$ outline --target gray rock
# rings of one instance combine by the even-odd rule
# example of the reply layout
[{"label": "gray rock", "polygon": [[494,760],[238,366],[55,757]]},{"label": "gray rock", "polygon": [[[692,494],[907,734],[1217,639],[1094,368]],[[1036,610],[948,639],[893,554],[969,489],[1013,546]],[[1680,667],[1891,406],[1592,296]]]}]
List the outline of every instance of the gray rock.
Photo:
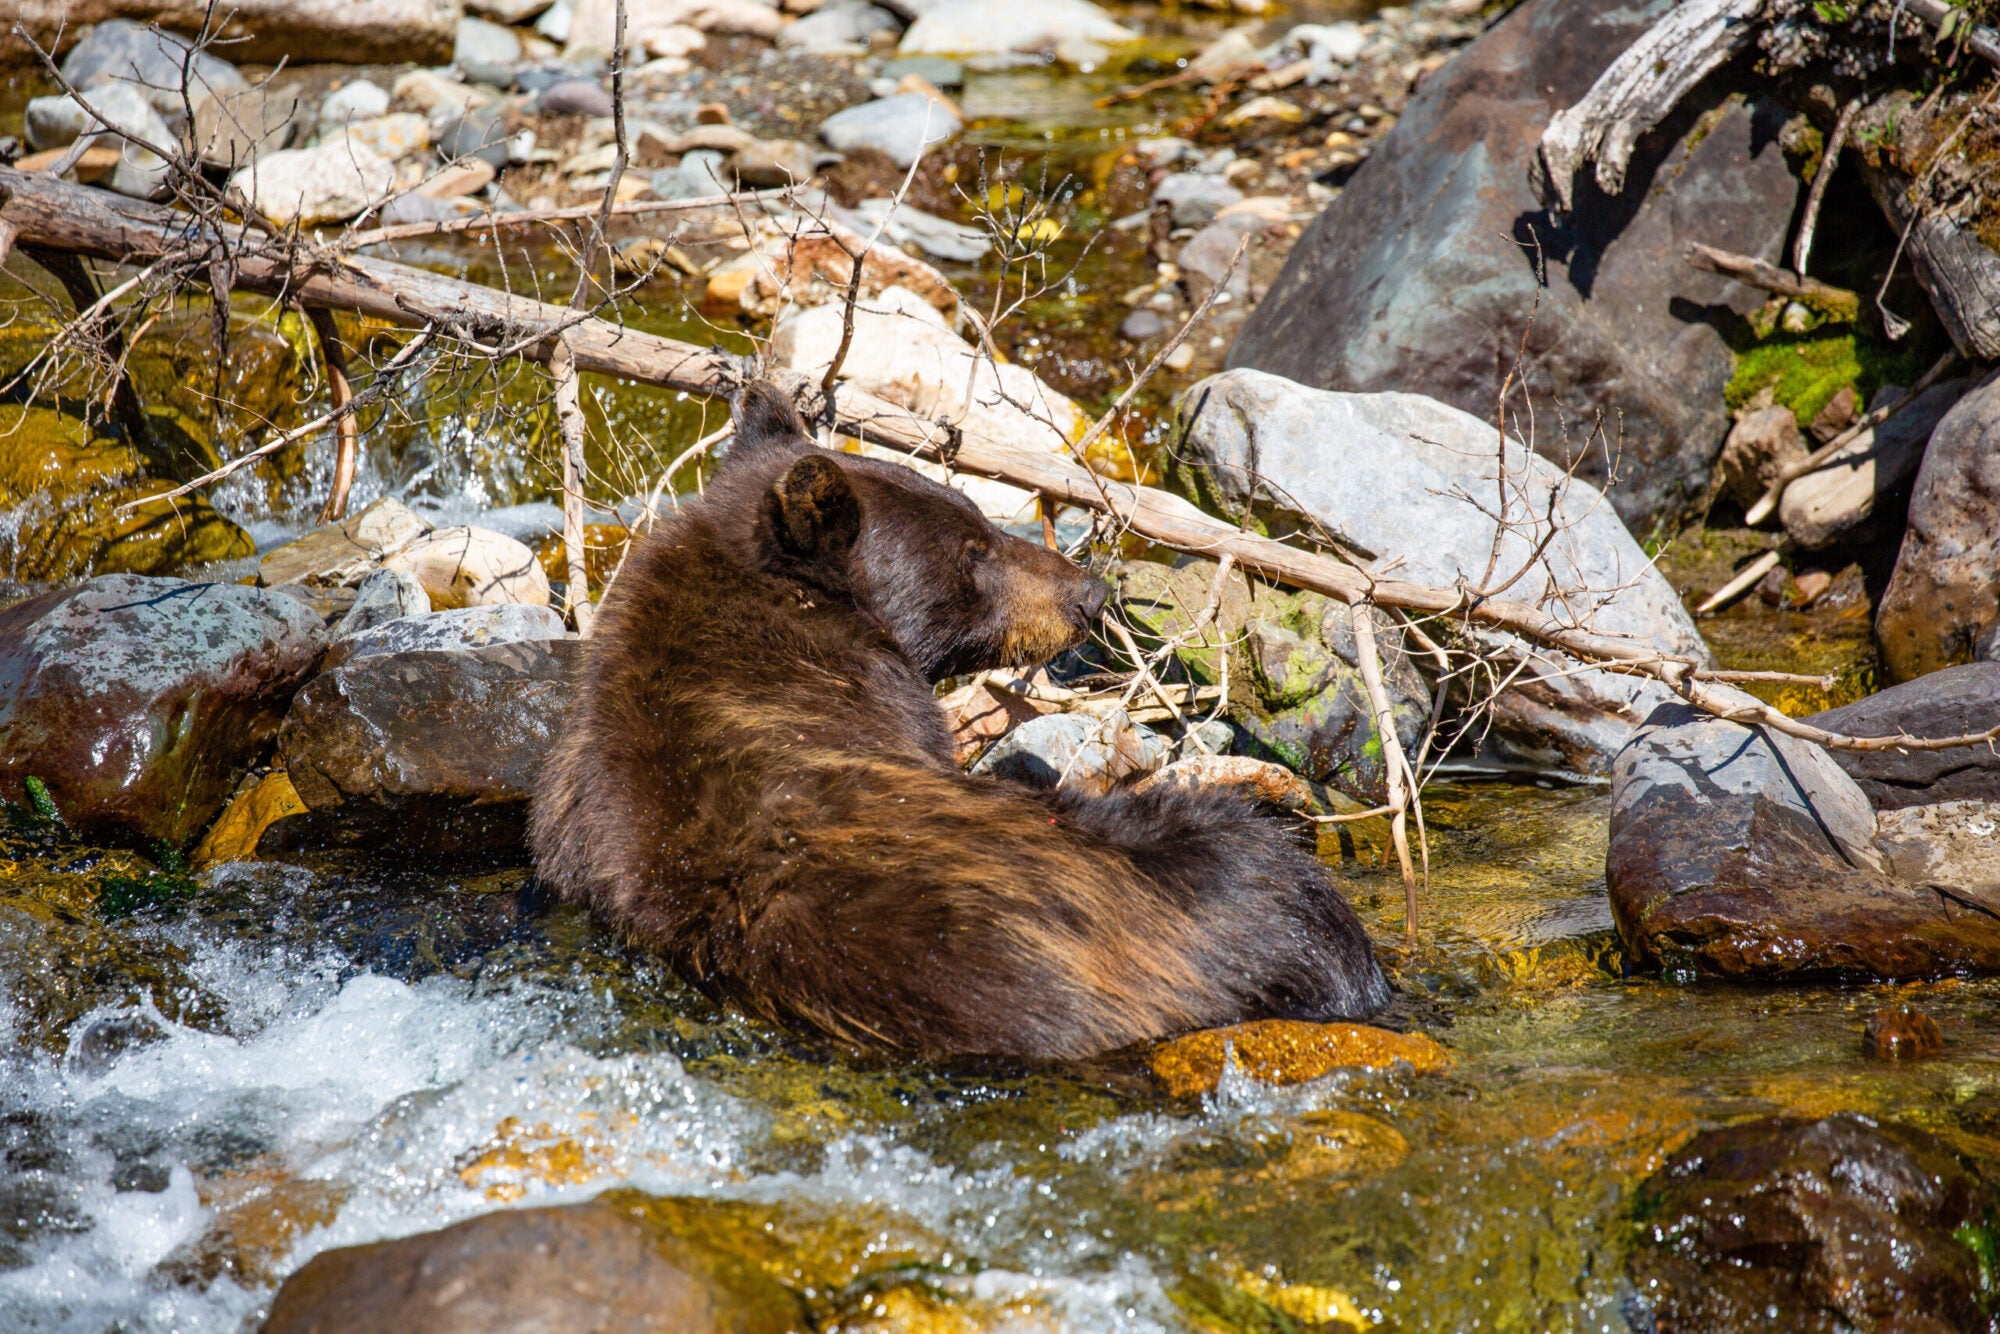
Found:
[{"label": "gray rock", "polygon": [[191,47],[184,38],[127,19],[110,19],[93,26],[65,57],[60,68],[71,85],[86,91],[113,82],[124,82],[140,90],[160,116],[177,119],[185,112],[182,87],[184,72],[189,76],[188,101],[198,101],[204,94],[231,91],[245,87],[245,79],[233,65],[209,52],[194,53],[191,67],[187,64]]},{"label": "gray rock", "polygon": [[1122,337],[1135,342],[1148,340],[1163,335],[1170,327],[1165,317],[1157,311],[1142,307],[1129,313],[1120,324],[1119,332]]},{"label": "gray rock", "polygon": [[683,154],[677,166],[660,169],[651,177],[651,188],[657,197],[664,199],[699,198],[726,192],[731,175],[727,169],[727,156],[716,149],[694,149]]},{"label": "gray rock", "polygon": [[566,711],[580,641],[515,642],[470,651],[385,653],[351,657],[314,678],[295,698],[278,737],[278,756],[309,811],[273,827],[273,847],[283,849],[328,845],[395,843],[434,851],[489,850],[517,845],[525,830],[526,805],[536,774]]},{"label": "gray rock", "polygon": [[812,177],[816,169],[817,155],[810,146],[796,140],[759,140],[736,151],[729,159],[729,167],[739,185],[745,188],[770,188],[793,184],[802,184]]},{"label": "gray rock", "polygon": [[452,62],[467,78],[476,82],[505,86],[511,82],[514,68],[522,61],[523,51],[519,36],[509,27],[480,18],[468,16],[459,20]]},{"label": "gray rock", "polygon": [[1173,227],[1202,228],[1214,221],[1219,210],[1244,199],[1242,192],[1220,177],[1196,172],[1177,172],[1165,176],[1154,189],[1153,202],[1169,205]]},{"label": "gray rock", "polygon": [[344,625],[329,659],[330,666],[370,655],[421,652],[444,652],[478,649],[504,644],[564,639],[566,634],[562,618],[546,606],[498,604],[429,611],[427,598],[421,611],[351,632]]},{"label": "gray rock", "polygon": [[1246,300],[1250,293],[1250,258],[1248,254],[1231,270],[1230,265],[1244,237],[1253,235],[1269,225],[1268,219],[1248,213],[1218,218],[1204,226],[1184,244],[1176,259],[1191,301],[1199,305],[1218,284],[1227,279],[1226,289],[1232,300]]},{"label": "gray rock", "polygon": [[[1668,0],[1528,0],[1423,83],[1397,123],[1301,240],[1230,350],[1230,366],[1256,367],[1325,389],[1415,391],[1486,417],[1534,310],[1525,384],[1547,422],[1559,406],[1574,424],[1602,411],[1623,430],[1612,504],[1641,534],[1700,505],[1728,423],[1722,393],[1734,363],[1717,327],[1761,303],[1763,294],[1691,267],[1680,256],[1689,239],[1776,262],[1800,192],[1776,133],[1786,114],[1762,92],[1732,99],[1730,73],[1706,81],[1640,148],[1625,195],[1607,200],[1584,181],[1572,216],[1551,218],[1529,184],[1528,166],[1552,111],[1578,102],[1610,60],[1669,8]],[[1606,452],[1592,447],[1584,475],[1603,485]],[[1546,429],[1535,447],[1552,453],[1564,445]],[[1548,282],[1538,285],[1533,239],[1538,243]]]},{"label": "gray rock", "polygon": [[832,53],[865,49],[877,32],[897,32],[901,26],[895,14],[860,0],[831,0],[827,4],[782,29],[778,38],[779,48],[809,52]]},{"label": "gray rock", "polygon": [[[962,86],[964,79],[964,66],[957,61],[935,56],[904,56],[887,62],[882,68],[880,76],[893,82],[913,73],[940,89],[949,89]],[[915,17],[915,13],[909,11],[906,0],[902,4],[890,3],[886,7],[908,19]],[[943,0],[934,0],[924,8],[932,7]]]},{"label": "gray rock", "polygon": [[82,101],[68,94],[31,100],[26,111],[26,132],[30,145],[39,149],[62,147],[81,138],[118,147],[122,156],[109,184],[116,192],[138,198],[151,198],[164,185],[167,171],[166,161],[133,140],[164,146],[175,142],[175,136],[144,92],[133,82],[104,82],[82,93]]},{"label": "gray rock", "polygon": [[[2000,724],[2000,662],[1985,661],[1944,669],[1804,720],[1826,731],[1861,737],[1901,735],[1938,738],[1982,733]],[[2000,747],[1981,745],[1941,750],[1831,751],[1835,763],[1856,781],[1878,810],[1953,800],[1982,799],[2000,804]]]},{"label": "gray rock", "polygon": [[559,44],[567,42],[574,18],[575,8],[573,0],[554,0],[535,22],[534,27],[537,33],[551,41]]},{"label": "gray rock", "polygon": [[1878,605],[1875,629],[1885,668],[1891,680],[1911,680],[1975,657],[1975,646],[2000,625],[2000,503],[2000,375],[1990,376],[1967,393],[1944,417],[1931,434],[1908,505],[1908,523],[1891,580]]},{"label": "gray rock", "polygon": [[[1208,378],[1187,391],[1180,406],[1186,441],[1176,464],[1177,480],[1219,512],[1240,516],[1255,491],[1257,506],[1296,523],[1316,522],[1382,566],[1400,558],[1396,576],[1450,588],[1462,579],[1475,589],[1485,584],[1497,524],[1473,502],[1493,508],[1496,431],[1487,422],[1418,394],[1344,394],[1310,388],[1257,371],[1236,370]],[[1578,480],[1566,485],[1557,512],[1566,534],[1543,550],[1532,569],[1524,568],[1547,527],[1526,520],[1546,513],[1550,487],[1562,483],[1558,468],[1510,441],[1505,462],[1515,485],[1515,528],[1502,541],[1494,581],[1518,578],[1490,594],[1530,602],[1548,590],[1595,590],[1603,597],[1588,619],[1598,633],[1634,637],[1707,663],[1709,652],[1677,596],[1593,487]],[[1671,697],[1664,687],[1635,678],[1592,673],[1529,681],[1502,697],[1492,739],[1507,762],[1590,773],[1604,771],[1642,719]],[[1570,665],[1567,659],[1538,654],[1551,667]],[[1553,615],[1567,615],[1562,603],[1549,602]],[[1488,641],[1522,647],[1502,635]]]},{"label": "gray rock", "polygon": [[855,209],[840,211],[851,216],[856,227],[866,236],[880,224],[884,238],[896,245],[915,245],[933,259],[957,262],[971,262],[983,257],[992,246],[986,231],[922,212],[907,205],[898,208],[890,198],[862,200]]},{"label": "gray rock", "polygon": [[447,161],[462,158],[478,158],[503,171],[510,159],[510,144],[497,107],[475,107],[447,120],[437,132],[436,147],[439,155]]},{"label": "gray rock", "polygon": [[373,119],[388,114],[391,103],[390,93],[366,78],[350,81],[328,93],[321,103],[318,121],[321,134],[339,133],[352,123]]},{"label": "gray rock", "polygon": [[962,129],[962,120],[949,108],[922,93],[912,92],[864,103],[834,114],[821,125],[820,135],[834,149],[845,152],[865,147],[883,152],[899,166],[908,167],[927,146],[948,141]]},{"label": "gray rock", "polygon": [[1902,510],[1895,503],[1906,491],[1924,456],[1926,444],[1939,422],[1967,389],[1969,381],[1961,378],[1938,383],[1883,423],[1863,433],[1813,471],[1794,480],[1784,491],[1778,514],[1787,534],[1802,548],[1816,551],[1848,538],[1879,509],[1900,519]]},{"label": "gray rock", "polygon": [[230,172],[262,154],[280,151],[311,132],[315,111],[302,97],[302,91],[296,84],[276,88],[264,85],[202,97],[195,103],[191,140],[193,150],[205,164]]},{"label": "gray rock", "polygon": [[333,640],[346,640],[387,623],[429,614],[431,609],[428,595],[414,577],[402,571],[379,569],[365,577],[355,591],[353,602],[333,630]]},{"label": "gray rock", "polygon": [[610,93],[594,79],[565,79],[544,89],[539,97],[538,108],[542,113],[550,115],[576,115],[588,117],[607,117],[613,115],[614,107]]},{"label": "gray rock", "polygon": [[986,750],[971,771],[1040,786],[1068,786],[1102,792],[1131,775],[1149,773],[1165,764],[1170,754],[1169,742],[1151,729],[1134,723],[1120,710],[1107,719],[1081,714],[1048,714],[1025,722]]},{"label": "gray rock", "polygon": [[205,584],[118,574],[18,603],[0,614],[0,792],[19,802],[28,776],[45,781],[69,827],[90,838],[157,839],[181,847],[212,818],[273,735],[294,691],[315,667],[325,644],[324,622],[309,607],[275,592],[231,584]]}]

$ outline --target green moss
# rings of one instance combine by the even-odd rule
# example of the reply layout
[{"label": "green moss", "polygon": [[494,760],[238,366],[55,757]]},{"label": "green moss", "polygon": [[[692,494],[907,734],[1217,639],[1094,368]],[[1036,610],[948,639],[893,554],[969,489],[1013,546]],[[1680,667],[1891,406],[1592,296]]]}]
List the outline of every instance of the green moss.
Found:
[{"label": "green moss", "polygon": [[1777,334],[1736,347],[1735,370],[1724,394],[1730,410],[1739,409],[1769,386],[1775,403],[1791,408],[1802,429],[1844,388],[1851,385],[1864,403],[1882,384],[1912,384],[1925,370],[1925,351],[1913,345],[1885,345],[1849,327],[1824,326],[1802,334]]}]

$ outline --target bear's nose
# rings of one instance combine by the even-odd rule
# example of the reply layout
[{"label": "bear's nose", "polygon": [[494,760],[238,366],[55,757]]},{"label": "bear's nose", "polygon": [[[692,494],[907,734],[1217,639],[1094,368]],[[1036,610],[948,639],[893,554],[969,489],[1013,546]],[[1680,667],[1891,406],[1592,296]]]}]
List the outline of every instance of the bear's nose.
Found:
[{"label": "bear's nose", "polygon": [[1102,580],[1093,578],[1088,580],[1077,601],[1077,607],[1085,623],[1096,620],[1103,610],[1108,600],[1111,588]]}]

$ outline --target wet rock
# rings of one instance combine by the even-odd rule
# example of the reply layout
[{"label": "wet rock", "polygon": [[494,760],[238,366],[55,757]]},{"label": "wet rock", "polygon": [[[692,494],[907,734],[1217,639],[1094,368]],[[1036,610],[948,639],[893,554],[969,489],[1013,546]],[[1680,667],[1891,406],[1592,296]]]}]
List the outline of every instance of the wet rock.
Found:
[{"label": "wet rock", "polygon": [[298,694],[279,734],[277,755],[310,813],[273,826],[266,848],[375,843],[381,839],[435,851],[502,849],[517,845],[525,830],[526,803],[542,758],[552,743],[570,699],[572,669],[582,645],[576,640],[511,643],[467,651],[376,654],[350,658],[317,676]]},{"label": "wet rock", "polygon": [[509,26],[469,16],[459,20],[452,60],[453,65],[474,81],[504,86],[511,82],[514,67],[522,61],[523,53],[520,37]]},{"label": "wet rock", "polygon": [[865,148],[881,151],[901,167],[908,167],[927,146],[949,141],[962,130],[963,121],[952,108],[920,92],[903,93],[850,107],[829,117],[820,127],[820,135],[832,148],[844,152]]},{"label": "wet rock", "polygon": [[1447,1050],[1430,1037],[1353,1024],[1322,1024],[1285,1020],[1266,1020],[1193,1033],[1158,1046],[1149,1056],[1150,1069],[1171,1097],[1190,1097],[1213,1091],[1221,1079],[1226,1062],[1233,1059],[1239,1070],[1262,1083],[1287,1085],[1309,1081],[1341,1069],[1386,1070],[1403,1063],[1419,1074],[1443,1069],[1451,1060]]},{"label": "wet rock", "polygon": [[430,532],[385,558],[384,567],[412,575],[423,586],[435,610],[506,603],[546,607],[550,600],[549,580],[529,547],[503,534],[472,526],[458,526]]},{"label": "wet rock", "polygon": [[1686,1144],[1638,1192],[1632,1208],[1640,1239],[1627,1264],[1640,1302],[1660,1331],[1833,1330],[1837,1328],[1935,1334],[1988,1328],[1979,1255],[1959,1236],[1986,1236],[2000,1199],[1971,1165],[1925,1132],[1847,1112],[1819,1121],[1776,1116],[1704,1132]]},{"label": "wet rock", "polygon": [[2000,968],[2000,892],[1903,880],[1875,842],[1876,820],[1862,792],[1819,747],[1797,739],[1704,716],[1676,703],[1658,709],[1616,763],[1606,876],[1614,918],[1628,950],[1641,960],[1673,969],[1744,979],[1831,977],[1909,978]]},{"label": "wet rock", "polygon": [[565,79],[544,89],[538,100],[538,109],[546,115],[575,115],[589,117],[611,116],[615,108],[610,93],[593,79]]},{"label": "wet rock", "polygon": [[[1862,737],[1901,735],[1936,738],[1980,734],[2000,723],[2000,663],[1982,662],[1938,671],[1805,720],[1824,730]],[[1834,761],[1853,778],[1878,810],[1951,800],[1976,799],[2000,802],[2000,758],[1991,746],[1979,745],[1943,750],[1831,751]]]},{"label": "wet rock", "polygon": [[1165,176],[1154,189],[1153,202],[1169,206],[1172,225],[1177,228],[1201,228],[1212,222],[1222,209],[1243,199],[1243,193],[1221,176],[1190,172],[1178,172]]},{"label": "wet rock", "polygon": [[983,754],[971,771],[1040,786],[1076,787],[1089,792],[1105,792],[1131,776],[1153,772],[1167,761],[1170,744],[1151,729],[1132,723],[1123,710],[1115,710],[1105,717],[1076,713],[1047,715],[1029,720],[1006,735]]},{"label": "wet rock", "polygon": [[322,622],[302,605],[264,589],[108,574],[73,589],[31,598],[0,613],[0,779],[0,793],[19,802],[27,776],[44,780],[69,826],[88,837],[159,839],[179,847],[210,821],[276,730],[293,692],[317,664],[326,640]]},{"label": "wet rock", "polygon": [[[857,303],[853,338],[841,369],[841,380],[927,416],[947,415],[985,437],[1043,451],[1061,450],[1086,427],[1074,403],[1045,384],[1023,365],[995,364],[950,330],[943,316],[922,297],[899,287],[888,287],[878,297]],[[821,376],[840,345],[843,312],[832,304],[787,312],[775,325],[770,349],[778,362],[810,376]]]},{"label": "wet rock", "polygon": [[328,524],[266,554],[259,563],[258,580],[265,587],[293,584],[348,586],[360,584],[385,559],[431,531],[430,524],[396,500],[383,496],[337,523]]},{"label": "wet rock", "polygon": [[[1612,503],[1637,532],[1700,504],[1727,424],[1722,393],[1734,362],[1716,326],[1755,307],[1763,296],[1687,265],[1680,256],[1688,239],[1776,262],[1789,229],[1799,188],[1776,135],[1786,113],[1761,93],[1734,99],[1727,78],[1711,79],[1641,146],[1625,194],[1609,200],[1584,181],[1573,213],[1561,221],[1547,213],[1528,182],[1540,135],[1554,110],[1576,104],[1610,61],[1669,8],[1667,0],[1528,0],[1424,81],[1399,120],[1298,244],[1230,350],[1230,366],[1261,368],[1321,388],[1419,392],[1486,417],[1534,307],[1532,335],[1524,360],[1527,390],[1545,412],[1559,405],[1577,422],[1599,409],[1622,416],[1623,436]],[[1601,451],[1584,463],[1584,475],[1602,485],[1606,467]],[[1553,452],[1563,446],[1546,432],[1535,447]],[[1549,277],[1538,285],[1536,242]]]},{"label": "wet rock", "polygon": [[177,117],[186,113],[182,87],[185,78],[190,102],[205,95],[245,88],[245,79],[233,65],[209,51],[195,51],[187,39],[132,20],[115,18],[95,24],[65,56],[60,67],[65,79],[74,87],[86,91],[119,81],[141,92],[162,117]]},{"label": "wet rock", "polygon": [[1916,1060],[1938,1054],[1943,1048],[1943,1035],[1936,1021],[1926,1014],[1907,1005],[1884,1006],[1871,1015],[1864,1028],[1862,1045],[1865,1055],[1882,1060]]},{"label": "wet rock", "polygon": [[1819,550],[1847,538],[1879,508],[1889,512],[1918,469],[1933,430],[1968,387],[1965,379],[1956,379],[1938,383],[1897,414],[1860,435],[1814,470],[1790,483],[1777,511],[1787,534],[1803,549]]},{"label": "wet rock", "polygon": [[947,0],[923,9],[905,34],[897,50],[904,55],[929,54],[951,56],[1051,51],[1067,43],[1119,44],[1136,40],[1139,34],[1118,24],[1107,12],[1086,0],[1013,0],[997,6],[982,0]]},{"label": "wet rock", "polygon": [[[1398,576],[1449,588],[1462,579],[1480,588],[1493,555],[1496,523],[1468,498],[1492,494],[1497,434],[1490,424],[1437,401],[1414,394],[1350,394],[1313,390],[1262,372],[1237,370],[1204,379],[1184,394],[1180,410],[1186,436],[1177,479],[1218,512],[1238,516],[1251,501],[1282,524],[1312,521],[1382,564],[1401,559]],[[1552,581],[1559,589],[1599,589],[1607,595],[1590,622],[1599,633],[1631,636],[1706,662],[1709,653],[1675,592],[1590,484],[1573,480],[1563,487],[1557,513],[1567,527],[1563,540],[1549,544],[1532,570],[1524,569],[1542,533],[1523,503],[1493,565],[1495,584],[1521,573],[1499,596],[1530,600]],[[1500,697],[1491,740],[1497,757],[1514,764],[1604,772],[1642,719],[1669,696],[1663,687],[1633,678],[1591,674],[1524,679]],[[1507,471],[1541,517],[1551,486],[1563,486],[1559,468],[1509,442]],[[1537,653],[1539,659],[1559,669],[1568,659]],[[1495,635],[1490,641],[1526,651],[1516,640]]]},{"label": "wet rock", "polygon": [[1739,415],[1726,438],[1716,467],[1720,493],[1747,511],[1778,478],[1785,467],[1802,459],[1810,452],[1791,409],[1780,404],[1747,410]]},{"label": "wet rock", "polygon": [[353,601],[333,629],[333,640],[344,640],[392,621],[429,614],[430,610],[428,595],[412,575],[401,571],[381,569],[366,576],[355,590]]},{"label": "wet rock", "polygon": [[204,835],[189,859],[190,869],[197,871],[222,863],[255,859],[262,834],[278,821],[308,810],[283,770],[273,770],[248,783],[233,798]]},{"label": "wet rock", "polygon": [[242,191],[262,213],[281,225],[296,222],[308,225],[347,221],[388,196],[396,186],[395,163],[365,144],[344,139],[304,149],[288,149],[268,155],[231,176],[231,186]]},{"label": "wet rock", "polygon": [[612,1334],[777,1334],[802,1325],[797,1299],[749,1265],[729,1274],[684,1246],[660,1243],[625,1214],[604,1204],[508,1210],[478,1216],[439,1231],[319,1253],[285,1282],[273,1302],[265,1334],[329,1334],[353,1330],[395,1330],[403,1334],[487,1334],[500,1330],[589,1330]]},{"label": "wet rock", "polygon": [[1972,658],[1976,642],[2000,622],[2000,470],[2000,376],[1990,376],[1961,398],[1932,431],[1908,506],[1908,523],[1894,572],[1877,610],[1876,635],[1889,678],[1907,681]]},{"label": "wet rock", "polygon": [[877,32],[896,33],[902,27],[895,15],[862,0],[832,0],[784,29],[777,35],[780,48],[821,53],[851,52],[865,49]]},{"label": "wet rock", "polygon": [[566,631],[561,617],[547,607],[510,604],[463,607],[405,617],[340,636],[327,658],[327,667],[368,655],[469,650],[503,644],[564,639]]}]

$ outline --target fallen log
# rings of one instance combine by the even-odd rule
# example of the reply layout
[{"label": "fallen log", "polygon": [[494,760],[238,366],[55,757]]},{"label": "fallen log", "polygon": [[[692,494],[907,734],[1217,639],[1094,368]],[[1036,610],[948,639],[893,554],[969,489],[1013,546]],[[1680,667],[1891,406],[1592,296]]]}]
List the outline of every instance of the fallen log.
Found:
[{"label": "fallen log", "polygon": [[[404,327],[435,329],[496,353],[545,362],[558,342],[569,347],[576,369],[704,396],[727,396],[743,382],[747,364],[735,355],[629,329],[595,316],[389,261],[203,220],[170,208],[0,167],[0,221],[16,227],[21,243],[125,264],[180,260],[203,273],[218,248],[229,250],[237,288],[312,306],[344,309]],[[1844,738],[1798,723],[1744,695],[1708,684],[1721,678],[1686,658],[1664,653],[1646,641],[1597,634],[1528,603],[1475,596],[1471,590],[1376,578],[1350,563],[1233,527],[1173,494],[1100,476],[1059,454],[1030,449],[927,418],[850,387],[841,387],[835,402],[835,428],[848,435],[1113,516],[1132,531],[1166,546],[1215,559],[1226,555],[1263,578],[1351,603],[1361,602],[1498,629],[1604,669],[1655,678],[1701,708],[1739,721],[1754,722],[1825,744],[1861,749],[1942,748],[1967,744],[1967,739]],[[825,409],[818,386],[793,372],[778,374],[810,419]]]},{"label": "fallen log", "polygon": [[459,0],[230,0],[211,9],[205,0],[18,0],[11,22],[0,30],[0,58],[23,60],[36,55],[27,38],[51,53],[74,43],[88,25],[119,18],[154,24],[190,36],[202,33],[213,17],[216,54],[235,63],[403,63],[441,64],[450,61],[463,8]]}]

